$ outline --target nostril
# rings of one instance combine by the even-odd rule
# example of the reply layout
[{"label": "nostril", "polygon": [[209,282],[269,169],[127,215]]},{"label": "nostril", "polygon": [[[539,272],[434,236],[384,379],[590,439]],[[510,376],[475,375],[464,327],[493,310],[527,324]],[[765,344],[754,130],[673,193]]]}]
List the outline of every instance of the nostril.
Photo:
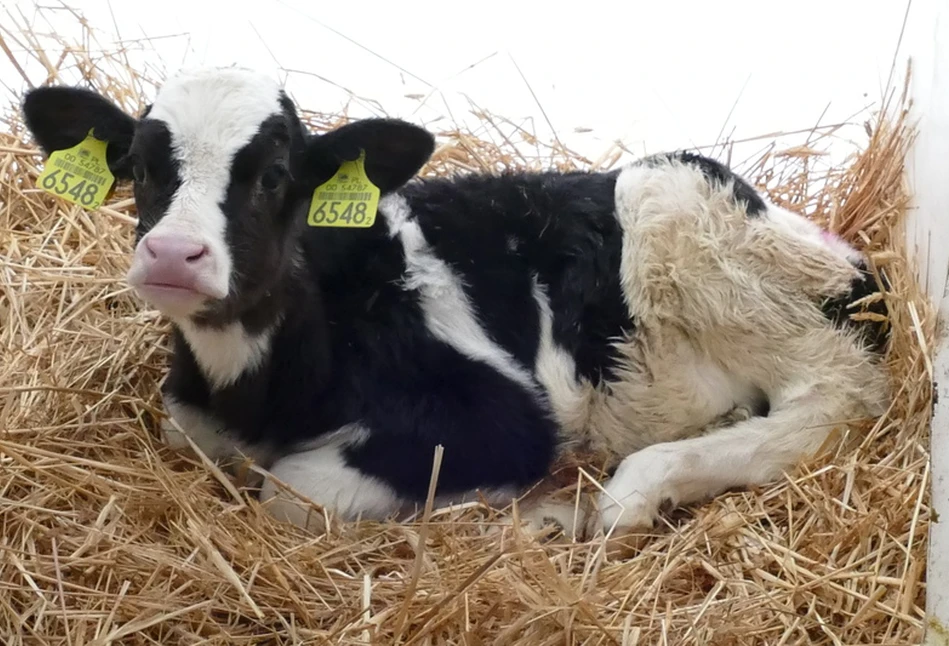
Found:
[{"label": "nostril", "polygon": [[191,254],[187,256],[186,261],[189,262],[195,262],[207,255],[209,251],[208,246],[204,245]]},{"label": "nostril", "polygon": [[145,238],[144,245],[146,250],[149,256],[153,259],[157,259],[159,254],[157,250],[153,247],[153,242],[150,238]]}]

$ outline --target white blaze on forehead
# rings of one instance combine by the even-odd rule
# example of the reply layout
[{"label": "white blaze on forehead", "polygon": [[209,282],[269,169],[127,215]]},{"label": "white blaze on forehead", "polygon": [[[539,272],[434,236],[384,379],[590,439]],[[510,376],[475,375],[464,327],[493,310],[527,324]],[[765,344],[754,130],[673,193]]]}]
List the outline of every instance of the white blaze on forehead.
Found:
[{"label": "white blaze on forehead", "polygon": [[264,120],[281,111],[280,98],[280,86],[271,77],[249,70],[237,67],[206,69],[182,73],[172,79],[160,89],[148,118],[160,120],[167,124],[171,133],[177,159],[191,163],[201,161],[195,156],[210,153],[226,159],[244,145],[248,143]]},{"label": "white blaze on forehead", "polygon": [[170,132],[173,158],[178,162],[178,172],[181,184],[173,197],[167,212],[149,234],[171,234],[184,236],[208,247],[214,264],[212,282],[225,293],[229,290],[232,261],[226,242],[226,219],[220,205],[225,201],[234,155],[252,140],[265,120],[281,112],[281,88],[273,79],[253,71],[235,67],[207,69],[182,73],[168,81],[160,90],[147,118],[163,122]]}]

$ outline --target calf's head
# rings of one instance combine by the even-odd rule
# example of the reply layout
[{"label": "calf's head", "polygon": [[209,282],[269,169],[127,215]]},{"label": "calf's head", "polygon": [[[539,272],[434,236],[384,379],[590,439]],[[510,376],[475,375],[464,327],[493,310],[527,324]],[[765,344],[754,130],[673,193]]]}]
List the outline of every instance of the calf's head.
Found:
[{"label": "calf's head", "polygon": [[433,151],[433,139],[427,131],[396,119],[371,119],[355,122],[323,135],[310,135],[301,124],[293,104],[274,80],[248,70],[233,67],[206,69],[178,75],[165,84],[140,119],[129,115],[99,94],[80,88],[45,87],[27,93],[23,105],[26,124],[46,154],[76,145],[90,132],[107,143],[107,162],[118,181],[132,180],[138,218],[135,250],[127,280],[142,298],[174,320],[190,319],[199,324],[226,324],[256,306],[273,289],[293,259],[296,235],[305,224],[306,208],[314,188],[331,177],[343,162],[366,152],[366,173],[383,193],[393,191],[413,177]]}]

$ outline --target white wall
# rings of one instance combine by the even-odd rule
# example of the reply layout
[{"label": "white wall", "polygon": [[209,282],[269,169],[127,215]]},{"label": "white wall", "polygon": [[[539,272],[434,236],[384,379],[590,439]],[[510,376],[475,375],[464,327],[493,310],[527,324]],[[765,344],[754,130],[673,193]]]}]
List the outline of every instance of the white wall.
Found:
[{"label": "white wall", "polygon": [[904,40],[904,52],[912,58],[913,67],[911,91],[915,105],[912,115],[919,123],[919,134],[909,161],[909,181],[916,198],[916,207],[909,219],[910,244],[920,268],[920,279],[932,298],[939,300],[946,296],[949,265],[949,10],[949,0],[915,0]]},{"label": "white wall", "polygon": [[949,645],[949,581],[949,497],[949,336],[945,327],[949,319],[949,0],[915,0],[904,39],[904,52],[913,58],[912,89],[914,104],[911,116],[918,121],[918,136],[909,161],[909,181],[916,201],[908,222],[908,238],[920,275],[920,280],[939,307],[940,322],[934,361],[934,376],[937,399],[933,409],[931,450],[932,502],[934,516],[944,520],[931,524],[927,581],[927,610],[930,621],[942,627],[927,630],[926,645]]}]

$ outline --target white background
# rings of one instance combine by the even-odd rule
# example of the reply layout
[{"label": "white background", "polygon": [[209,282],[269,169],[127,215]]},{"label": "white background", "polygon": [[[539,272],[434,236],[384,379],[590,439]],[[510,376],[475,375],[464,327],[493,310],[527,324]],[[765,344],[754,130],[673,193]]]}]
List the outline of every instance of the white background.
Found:
[{"label": "white background", "polygon": [[[634,154],[710,145],[727,136],[736,139],[847,121],[860,125],[879,104],[890,73],[906,7],[905,0],[874,3],[852,0],[608,2],[598,0],[565,3],[486,0],[458,2],[428,0],[319,2],[300,0],[201,2],[194,0],[105,1],[77,0],[70,3],[103,35],[104,46],[123,39],[135,65],[163,66],[169,73],[183,65],[239,64],[277,73],[300,104],[326,113],[341,110],[354,93],[351,114],[386,113],[438,128],[437,118],[464,124],[472,104],[525,125],[547,140],[553,132],[570,147],[595,159],[616,140]],[[4,2],[3,25],[26,22],[42,33],[55,32],[78,43],[82,33],[75,16],[49,0],[40,15],[33,2]],[[14,96],[26,86],[6,60],[0,63],[0,80]],[[45,76],[13,42],[7,43],[35,81]],[[856,127],[841,133],[858,139],[863,128]],[[148,45],[129,41],[150,37]]]}]

